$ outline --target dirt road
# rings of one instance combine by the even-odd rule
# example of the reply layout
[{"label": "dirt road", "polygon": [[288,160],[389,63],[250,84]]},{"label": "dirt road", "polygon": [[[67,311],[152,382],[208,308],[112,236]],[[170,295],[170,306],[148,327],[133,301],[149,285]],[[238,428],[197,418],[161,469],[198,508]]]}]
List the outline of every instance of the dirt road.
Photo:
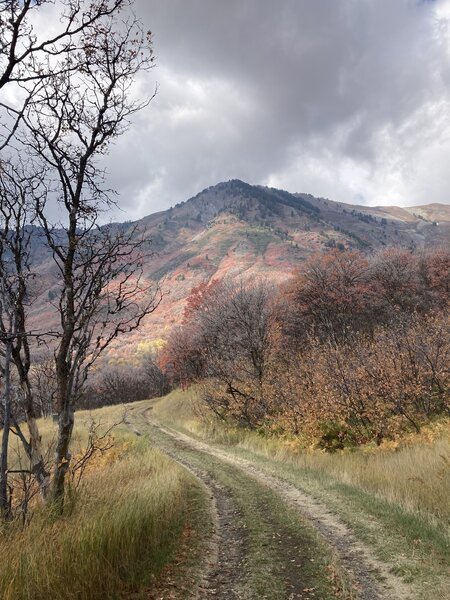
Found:
[{"label": "dirt road", "polygon": [[[152,418],[151,408],[134,413],[133,426],[135,433],[148,434],[151,441],[168,455],[191,471],[208,489],[216,532],[209,543],[202,582],[197,590],[192,590],[192,597],[204,599],[293,599],[311,600],[341,598],[368,600],[405,600],[411,597],[409,588],[390,573],[350,531],[340,520],[319,503],[286,481],[267,473],[252,461],[237,457],[225,451],[163,426]],[[330,546],[336,560],[330,559]]]}]

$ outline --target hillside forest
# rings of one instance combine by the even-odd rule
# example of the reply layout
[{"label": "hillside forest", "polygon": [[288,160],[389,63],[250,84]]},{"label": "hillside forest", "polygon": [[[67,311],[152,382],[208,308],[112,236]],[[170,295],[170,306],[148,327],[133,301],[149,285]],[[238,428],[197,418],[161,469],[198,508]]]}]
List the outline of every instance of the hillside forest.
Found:
[{"label": "hillside forest", "polygon": [[268,281],[227,279],[198,286],[188,300],[182,325],[173,330],[160,358],[160,366],[175,385],[187,386],[201,381],[203,403],[221,419],[247,428],[300,436],[306,445],[315,445],[330,451],[372,442],[378,444],[411,430],[419,431],[422,425],[449,412],[449,379],[450,333],[448,326],[448,310],[450,283],[450,254],[444,250],[414,253],[401,249],[391,248],[367,257],[356,251],[334,251],[313,255],[287,283],[277,289]]}]

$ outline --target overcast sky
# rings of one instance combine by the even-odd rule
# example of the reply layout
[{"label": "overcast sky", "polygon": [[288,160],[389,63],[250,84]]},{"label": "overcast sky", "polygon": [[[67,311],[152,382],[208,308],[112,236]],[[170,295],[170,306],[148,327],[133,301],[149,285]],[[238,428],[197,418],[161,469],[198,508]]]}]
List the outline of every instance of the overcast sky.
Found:
[{"label": "overcast sky", "polygon": [[167,207],[192,196],[205,187],[233,178],[352,203],[410,205],[435,202],[450,203],[450,0],[136,0],[136,12],[152,32],[157,65],[145,82],[148,92],[157,81],[159,94],[148,109],[137,117],[129,133],[119,141],[108,161],[111,181],[121,194],[119,203],[123,210],[117,217],[136,218]]}]

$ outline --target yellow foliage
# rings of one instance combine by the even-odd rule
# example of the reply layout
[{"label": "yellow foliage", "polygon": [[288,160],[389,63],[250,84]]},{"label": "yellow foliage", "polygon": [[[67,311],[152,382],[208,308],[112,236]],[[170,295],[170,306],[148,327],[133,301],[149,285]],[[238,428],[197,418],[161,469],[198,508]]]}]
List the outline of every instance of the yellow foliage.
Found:
[{"label": "yellow foliage", "polygon": [[139,355],[156,352],[163,348],[167,342],[164,339],[158,338],[150,340],[146,340],[139,342],[136,346],[136,353]]}]

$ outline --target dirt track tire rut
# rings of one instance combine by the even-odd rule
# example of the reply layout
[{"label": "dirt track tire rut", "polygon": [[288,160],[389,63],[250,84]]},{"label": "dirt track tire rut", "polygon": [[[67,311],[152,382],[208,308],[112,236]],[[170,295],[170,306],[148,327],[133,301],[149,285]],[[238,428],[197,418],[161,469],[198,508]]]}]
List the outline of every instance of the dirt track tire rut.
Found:
[{"label": "dirt track tire rut", "polygon": [[165,453],[192,473],[205,485],[209,494],[214,526],[214,533],[207,550],[207,559],[201,583],[198,592],[193,596],[201,600],[217,599],[222,600],[236,600],[240,598],[236,589],[245,576],[244,570],[246,531],[242,527],[239,521],[239,511],[234,503],[230,491],[216,481],[208,472],[198,468],[182,458],[177,453],[164,448]]}]

